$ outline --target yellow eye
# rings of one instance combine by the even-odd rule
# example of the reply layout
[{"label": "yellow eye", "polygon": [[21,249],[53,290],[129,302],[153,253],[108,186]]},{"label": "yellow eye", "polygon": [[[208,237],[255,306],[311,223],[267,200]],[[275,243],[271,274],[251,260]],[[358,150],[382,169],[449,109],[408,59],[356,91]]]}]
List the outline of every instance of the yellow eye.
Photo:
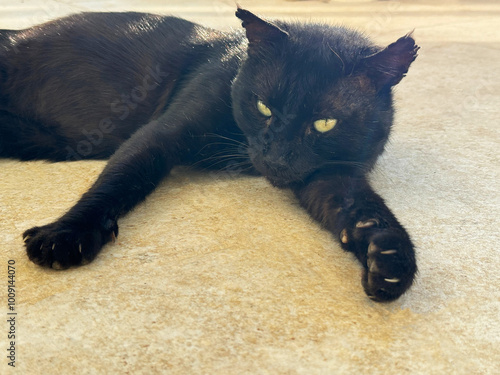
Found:
[{"label": "yellow eye", "polygon": [[314,127],[318,132],[323,133],[327,132],[331,130],[335,127],[337,123],[337,119],[322,119],[314,122]]},{"label": "yellow eye", "polygon": [[267,117],[271,117],[272,116],[272,112],[271,111],[262,101],[258,100],[257,103],[257,108],[261,114]]}]

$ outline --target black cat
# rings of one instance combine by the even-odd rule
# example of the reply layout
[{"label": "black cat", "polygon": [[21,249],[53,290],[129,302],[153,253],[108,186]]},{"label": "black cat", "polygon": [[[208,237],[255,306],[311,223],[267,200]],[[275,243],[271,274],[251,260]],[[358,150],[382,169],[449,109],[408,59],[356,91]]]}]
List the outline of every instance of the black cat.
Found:
[{"label": "black cat", "polygon": [[27,230],[24,235],[28,256],[35,264],[61,269],[86,263],[94,259],[104,245],[118,235],[117,220],[145,198],[175,165],[188,165],[204,168],[236,168],[242,172],[263,174],[274,186],[291,188],[309,213],[334,235],[344,249],[353,252],[364,266],[362,284],[368,296],[377,301],[394,300],[409,288],[417,271],[414,248],[408,234],[368,183],[366,176],[383,150],[393,121],[391,88],[401,80],[416,57],[418,48],[409,34],[385,48],[379,48],[357,32],[341,27],[264,20],[241,8],[236,11],[246,32],[220,32],[178,18],[136,13],[87,13],[71,16],[21,31],[0,30],[0,157],[58,161],[112,157],[97,181],[65,215],[52,224]]}]

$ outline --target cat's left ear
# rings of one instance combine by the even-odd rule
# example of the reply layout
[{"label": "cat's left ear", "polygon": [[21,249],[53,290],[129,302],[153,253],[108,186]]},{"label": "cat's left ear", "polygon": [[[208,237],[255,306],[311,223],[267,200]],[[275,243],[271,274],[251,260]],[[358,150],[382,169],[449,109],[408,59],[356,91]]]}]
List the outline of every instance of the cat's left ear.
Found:
[{"label": "cat's left ear", "polygon": [[416,44],[411,33],[394,42],[384,49],[372,55],[365,58],[362,63],[363,67],[366,71],[367,75],[372,79],[376,87],[379,91],[385,88],[389,88],[399,83],[407,72],[412,62],[416,59],[419,48]]},{"label": "cat's left ear", "polygon": [[271,44],[277,43],[288,37],[288,33],[270,22],[264,20],[252,13],[239,7],[236,12],[236,16],[242,20],[242,25],[245,29],[247,38],[249,42],[248,50],[250,54],[255,51],[260,46],[273,45]]}]

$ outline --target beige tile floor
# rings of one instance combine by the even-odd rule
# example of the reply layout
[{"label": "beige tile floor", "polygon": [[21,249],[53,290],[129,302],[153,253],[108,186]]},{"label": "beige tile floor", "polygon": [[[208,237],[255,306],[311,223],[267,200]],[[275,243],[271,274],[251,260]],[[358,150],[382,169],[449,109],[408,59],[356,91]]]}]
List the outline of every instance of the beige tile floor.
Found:
[{"label": "beige tile floor", "polygon": [[[45,164],[0,160],[0,275],[6,284],[8,259],[16,261],[17,295],[16,370],[8,368],[6,354],[8,325],[2,324],[0,373],[46,374],[500,374],[500,255],[498,251],[500,219],[500,131],[499,118],[500,4],[495,1],[258,1],[240,1],[241,5],[270,16],[341,23],[366,31],[383,45],[413,29],[422,49],[408,75],[397,88],[398,112],[392,142],[372,176],[373,183],[411,233],[418,248],[420,272],[416,285],[397,302],[381,306],[364,297],[359,281],[360,268],[350,255],[342,252],[329,235],[309,219],[289,193],[276,190],[260,178],[223,179],[201,173],[178,170],[146,202],[121,221],[121,234],[116,244],[107,247],[92,265],[63,272],[46,271],[27,261],[19,234],[28,227],[53,220],[67,209],[94,180],[104,164],[100,162]],[[232,1],[114,1],[0,1],[0,28],[24,27],[72,12],[88,10],[140,10],[176,14],[217,28],[239,27]],[[7,295],[4,287],[2,312],[7,321]]]}]

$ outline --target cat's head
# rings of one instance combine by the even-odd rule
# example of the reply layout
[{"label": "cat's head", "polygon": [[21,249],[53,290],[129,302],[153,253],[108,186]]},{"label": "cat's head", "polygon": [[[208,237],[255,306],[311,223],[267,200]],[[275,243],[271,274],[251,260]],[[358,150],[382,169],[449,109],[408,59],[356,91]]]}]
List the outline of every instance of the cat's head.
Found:
[{"label": "cat's head", "polygon": [[368,170],[372,167],[388,138],[393,116],[391,88],[403,78],[419,50],[410,34],[383,49],[377,47],[361,34],[345,28],[322,25],[266,21],[243,9],[238,9],[236,14],[243,22],[248,41],[247,56],[233,85],[232,98],[235,119],[249,141],[249,155],[255,167],[275,185],[285,186],[302,181],[315,172],[343,168]]}]

